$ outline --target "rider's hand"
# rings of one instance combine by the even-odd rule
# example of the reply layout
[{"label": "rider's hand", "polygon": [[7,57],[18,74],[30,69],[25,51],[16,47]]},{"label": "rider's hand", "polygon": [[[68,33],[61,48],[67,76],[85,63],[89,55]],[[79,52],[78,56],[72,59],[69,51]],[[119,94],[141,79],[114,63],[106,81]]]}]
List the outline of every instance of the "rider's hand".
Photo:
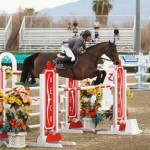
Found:
[{"label": "rider's hand", "polygon": [[82,50],[82,54],[86,53],[86,50]]}]

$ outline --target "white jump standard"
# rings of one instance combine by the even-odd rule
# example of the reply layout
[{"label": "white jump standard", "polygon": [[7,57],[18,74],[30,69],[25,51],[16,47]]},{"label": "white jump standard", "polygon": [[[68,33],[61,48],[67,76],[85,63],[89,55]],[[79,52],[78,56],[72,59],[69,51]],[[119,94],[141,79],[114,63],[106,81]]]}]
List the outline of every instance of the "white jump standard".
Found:
[{"label": "white jump standard", "polygon": [[143,131],[139,130],[136,119],[133,119],[127,120],[126,109],[126,72],[122,66],[117,66],[116,69],[114,76],[115,92],[115,94],[113,102],[113,123],[108,131],[98,131],[97,134],[110,134],[127,135],[132,135],[139,134]]}]

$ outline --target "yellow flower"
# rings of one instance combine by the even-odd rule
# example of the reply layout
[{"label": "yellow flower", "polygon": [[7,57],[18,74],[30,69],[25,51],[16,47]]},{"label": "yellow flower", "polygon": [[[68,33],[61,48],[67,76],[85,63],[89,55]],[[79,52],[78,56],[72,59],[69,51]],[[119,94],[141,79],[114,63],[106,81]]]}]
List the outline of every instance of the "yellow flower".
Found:
[{"label": "yellow flower", "polygon": [[81,103],[85,103],[85,101],[82,97],[81,99]]},{"label": "yellow flower", "polygon": [[0,105],[0,112],[2,112],[4,108],[2,107],[4,106]]},{"label": "yellow flower", "polygon": [[9,95],[8,94],[4,94],[4,99],[8,99],[9,97]]},{"label": "yellow flower", "polygon": [[129,99],[133,98],[133,92],[132,94],[129,87],[126,87],[126,95],[128,99],[129,97]]},{"label": "yellow flower", "polygon": [[25,92],[23,92],[27,95],[29,95],[29,91],[25,90]]},{"label": "yellow flower", "polygon": [[0,97],[2,95],[3,97],[3,92],[4,91],[0,90]]},{"label": "yellow flower", "polygon": [[126,87],[126,92],[130,92],[130,88],[128,87]]},{"label": "yellow flower", "polygon": [[92,94],[95,94],[96,93],[96,89],[92,89]]},{"label": "yellow flower", "polygon": [[28,101],[29,105],[32,105],[32,100],[29,99]]},{"label": "yellow flower", "polygon": [[2,90],[0,90],[0,102],[3,102],[4,100],[4,95]]},{"label": "yellow flower", "polygon": [[18,106],[21,106],[22,105],[22,101],[18,101]]},{"label": "yellow flower", "polygon": [[2,97],[0,97],[0,102],[3,102],[4,100],[4,98]]},{"label": "yellow flower", "polygon": [[10,97],[8,100],[9,105],[10,104],[13,104],[15,102],[15,98],[14,97]]},{"label": "yellow flower", "polygon": [[87,89],[87,94],[93,94],[93,89]]},{"label": "yellow flower", "polygon": [[21,106],[22,105],[22,101],[21,100],[17,98],[15,102],[17,103],[17,105]]},{"label": "yellow flower", "polygon": [[22,109],[23,113],[27,113],[28,109],[27,107],[23,107]]},{"label": "yellow flower", "polygon": [[131,93],[127,93],[127,98],[132,99],[133,97],[133,93],[129,92]]}]

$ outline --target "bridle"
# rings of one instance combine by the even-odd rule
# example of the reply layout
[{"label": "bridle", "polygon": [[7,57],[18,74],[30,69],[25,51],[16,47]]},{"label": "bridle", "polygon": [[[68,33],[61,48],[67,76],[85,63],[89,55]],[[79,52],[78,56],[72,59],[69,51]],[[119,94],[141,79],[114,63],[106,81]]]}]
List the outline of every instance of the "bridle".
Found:
[{"label": "bridle", "polygon": [[[116,45],[111,45],[109,42],[109,46],[106,51],[110,50],[112,56],[113,56],[113,52],[112,54],[113,49],[111,49],[116,47]],[[114,62],[115,61],[114,58],[110,59],[104,58],[102,57],[103,60],[111,61]]]},{"label": "bridle", "polygon": [[[110,45],[112,44],[108,43],[109,45],[107,49],[106,50],[106,51],[110,50],[112,56],[113,56],[112,52],[112,48],[116,47],[114,46],[116,45]],[[95,59],[99,59],[99,56],[94,56],[96,55],[89,53],[85,53],[91,56],[97,58]],[[112,59],[109,59],[101,57],[101,59],[109,61],[113,61],[114,63],[114,61],[113,57]]]}]

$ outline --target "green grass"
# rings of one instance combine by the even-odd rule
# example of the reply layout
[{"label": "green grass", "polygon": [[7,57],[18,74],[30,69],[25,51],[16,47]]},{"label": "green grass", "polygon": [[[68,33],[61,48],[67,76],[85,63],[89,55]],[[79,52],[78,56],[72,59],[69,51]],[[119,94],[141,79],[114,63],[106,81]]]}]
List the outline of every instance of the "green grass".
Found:
[{"label": "green grass", "polygon": [[38,87],[40,85],[36,83],[37,84],[26,84],[19,82],[15,83],[17,85],[23,85],[25,87]]}]

